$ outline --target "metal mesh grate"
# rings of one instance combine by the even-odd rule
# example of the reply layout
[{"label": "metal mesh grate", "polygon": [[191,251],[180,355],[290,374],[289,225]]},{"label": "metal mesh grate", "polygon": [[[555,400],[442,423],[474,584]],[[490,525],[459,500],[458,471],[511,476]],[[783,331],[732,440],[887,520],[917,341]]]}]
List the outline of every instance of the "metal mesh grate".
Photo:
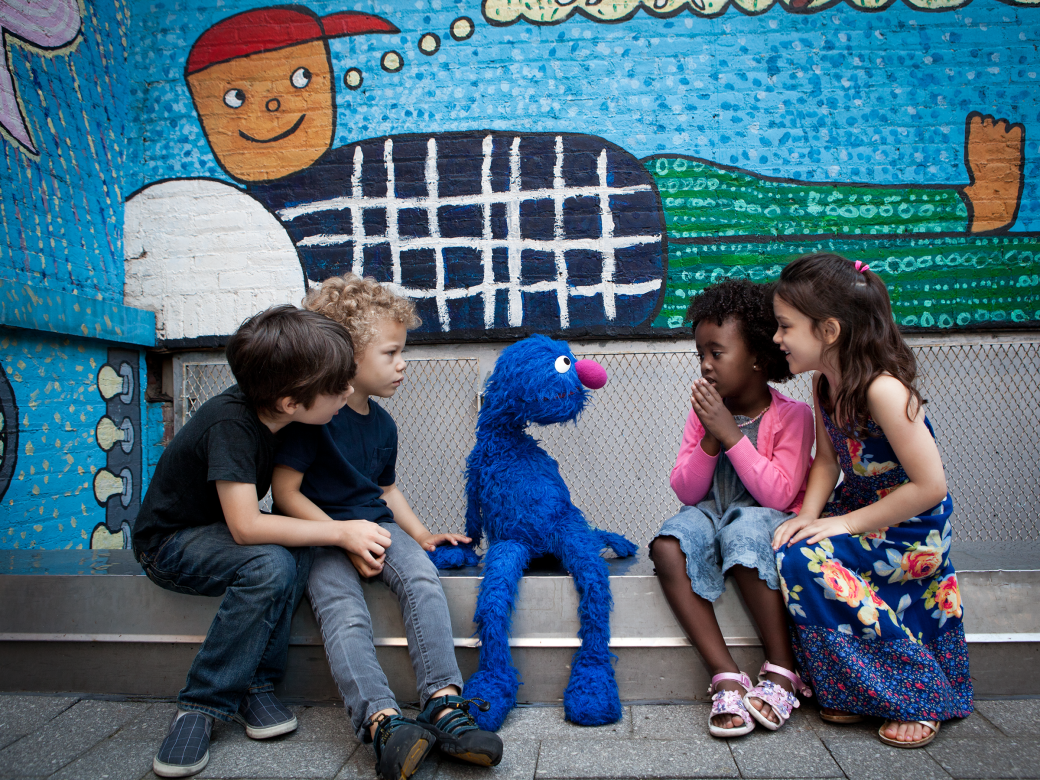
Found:
[{"label": "metal mesh grate", "polygon": [[[925,346],[913,348],[919,360],[919,386],[928,403],[955,503],[955,536],[962,541],[1015,541],[1040,539],[1040,473],[1036,467],[1040,434],[1040,343],[1005,343],[1001,344]],[[558,461],[576,503],[596,526],[626,534],[632,541],[642,545],[679,506],[667,482],[689,408],[688,386],[700,373],[692,351],[586,354],[604,365],[611,380],[598,392],[577,425],[538,427],[532,432]],[[464,526],[464,463],[475,437],[477,382],[481,364],[477,358],[411,359],[404,390],[384,404],[398,423],[402,445],[398,463],[399,482],[419,515],[433,531],[461,531]],[[225,363],[184,364],[184,419],[202,402],[234,382]],[[803,374],[779,387],[786,395],[810,402],[810,378]]]},{"label": "metal mesh grate", "polygon": [[954,502],[954,526],[957,540],[1040,540],[1040,473],[1037,466],[1040,435],[1040,344],[1033,343],[921,347],[915,350],[920,375],[919,390],[928,402],[927,411],[934,424]]},{"label": "metal mesh grate", "polygon": [[[1037,442],[1040,437],[1040,343],[928,346],[914,348],[919,370],[918,383],[934,426],[955,505],[954,534],[961,541],[1007,541],[1040,539],[1040,474],[1036,468]],[[693,353],[578,355],[599,360],[611,375],[608,385],[598,392],[576,428],[541,428],[540,437],[559,463],[575,500],[592,522],[604,528],[626,533],[636,543],[647,542],[662,522],[679,508],[667,482],[689,408],[687,387],[700,373]],[[784,394],[811,404],[811,378],[805,373],[778,387]]]},{"label": "metal mesh grate", "polygon": [[180,425],[184,424],[198,408],[207,400],[218,394],[235,383],[234,376],[226,362],[188,363],[183,364],[182,415]]},{"label": "metal mesh grate", "polygon": [[411,506],[428,527],[440,531],[462,531],[464,527],[465,500],[464,481],[465,460],[474,444],[477,412],[476,393],[480,361],[473,359],[409,360],[405,383],[394,398],[378,401],[394,417],[399,429],[398,481]]}]

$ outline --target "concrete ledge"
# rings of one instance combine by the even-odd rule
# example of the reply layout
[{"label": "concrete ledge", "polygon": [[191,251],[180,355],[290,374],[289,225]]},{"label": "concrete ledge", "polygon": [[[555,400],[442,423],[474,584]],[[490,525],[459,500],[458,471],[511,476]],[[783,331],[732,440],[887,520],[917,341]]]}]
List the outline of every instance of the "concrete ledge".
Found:
[{"label": "concrete ledge", "polygon": [[[173,695],[183,684],[184,675],[216,612],[218,600],[165,592],[146,579],[129,551],[8,551],[0,552],[0,691],[68,691],[138,695]],[[1034,608],[1040,593],[1040,544],[995,544],[958,547],[954,554],[966,607],[965,623],[976,690],[981,695],[1040,694],[1040,680],[1027,673],[1040,658],[1040,613]],[[611,647],[618,657],[617,674],[622,697],[626,701],[703,699],[709,676],[672,615],[647,559],[609,560],[614,604]],[[511,642],[524,685],[519,696],[527,702],[559,702],[566,683],[570,659],[577,645],[577,596],[570,578],[555,568],[530,570],[521,583]],[[291,698],[320,701],[339,698],[324,658],[320,633],[306,601],[294,617],[289,670],[281,688]],[[391,591],[379,582],[366,585],[378,653],[396,694],[405,702],[414,697],[414,685],[400,613]],[[467,569],[442,574],[460,666],[466,676],[475,670],[479,653],[472,619],[481,570]],[[716,603],[720,626],[742,668],[753,670],[762,662],[761,646],[747,611],[733,587]]]}]

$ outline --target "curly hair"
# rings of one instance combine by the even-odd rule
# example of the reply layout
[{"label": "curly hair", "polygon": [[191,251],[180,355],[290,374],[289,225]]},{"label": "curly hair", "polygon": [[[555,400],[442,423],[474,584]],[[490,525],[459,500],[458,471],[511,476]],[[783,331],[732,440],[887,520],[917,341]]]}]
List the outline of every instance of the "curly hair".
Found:
[{"label": "curly hair", "polygon": [[749,280],[731,278],[705,288],[702,293],[692,299],[684,319],[695,328],[700,321],[712,321],[721,326],[726,319],[734,319],[739,324],[739,331],[749,351],[756,356],[757,363],[762,366],[768,381],[785,382],[792,377],[785,355],[772,340],[778,326],[773,312],[772,303],[774,285],[753,283]]},{"label": "curly hair", "polygon": [[360,356],[375,337],[378,324],[384,320],[402,323],[409,331],[421,325],[421,320],[416,313],[414,305],[410,300],[395,293],[371,277],[361,278],[351,272],[342,276],[326,279],[320,286],[309,291],[302,302],[304,308],[324,315],[346,327],[352,337],[355,353]]}]

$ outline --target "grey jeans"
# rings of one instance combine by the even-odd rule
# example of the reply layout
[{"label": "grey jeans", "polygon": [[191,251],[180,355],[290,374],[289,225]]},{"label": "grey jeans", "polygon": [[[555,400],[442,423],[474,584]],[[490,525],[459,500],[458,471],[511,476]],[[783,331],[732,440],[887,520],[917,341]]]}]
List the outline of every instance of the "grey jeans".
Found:
[{"label": "grey jeans", "polygon": [[[371,618],[364,597],[361,577],[341,548],[316,548],[307,589],[307,594],[320,627],[329,664],[358,738],[368,742],[369,734],[364,724],[372,715],[382,710],[399,708],[376,656]],[[387,548],[383,571],[377,576],[398,596],[421,706],[437,691],[453,684],[462,690],[462,678],[455,657],[449,612],[436,568],[420,545],[395,523],[383,525],[391,534],[391,545]]]}]

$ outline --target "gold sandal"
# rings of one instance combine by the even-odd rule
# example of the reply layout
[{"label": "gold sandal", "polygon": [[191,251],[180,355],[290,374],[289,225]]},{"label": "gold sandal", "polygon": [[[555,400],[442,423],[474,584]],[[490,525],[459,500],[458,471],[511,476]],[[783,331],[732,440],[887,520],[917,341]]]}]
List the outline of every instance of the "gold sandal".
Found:
[{"label": "gold sandal", "polygon": [[896,740],[886,737],[883,732],[891,724],[900,721],[885,720],[879,729],[878,734],[880,741],[887,745],[899,748],[912,749],[923,747],[933,741],[939,730],[940,726],[940,722],[935,720],[927,720],[909,721],[918,723],[931,729],[931,733],[919,740],[909,742]]}]

